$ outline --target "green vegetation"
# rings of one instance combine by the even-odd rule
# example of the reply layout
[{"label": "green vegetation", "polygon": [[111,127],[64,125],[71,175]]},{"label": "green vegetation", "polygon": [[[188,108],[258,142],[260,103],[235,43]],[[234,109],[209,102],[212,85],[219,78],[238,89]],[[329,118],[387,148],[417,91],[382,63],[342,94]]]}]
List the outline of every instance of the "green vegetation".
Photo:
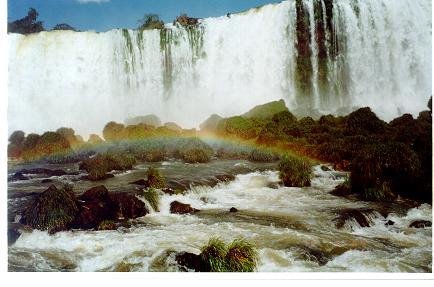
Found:
[{"label": "green vegetation", "polygon": [[142,19],[139,20],[139,25],[138,30],[142,30],[159,29],[163,29],[164,27],[164,22],[161,20],[160,19],[158,15],[154,14],[145,14]]},{"label": "green vegetation", "polygon": [[37,33],[45,30],[43,26],[43,22],[41,21],[37,21],[39,14],[34,8],[29,8],[27,16],[21,19],[8,23],[8,33],[15,33],[26,34]]},{"label": "green vegetation", "polygon": [[126,154],[113,154],[108,153],[104,154],[99,154],[89,159],[85,160],[80,164],[79,168],[88,172],[88,179],[93,180],[98,180],[105,179],[108,172],[115,170],[126,170],[131,169],[136,162],[135,158],[133,156]]},{"label": "green vegetation", "polygon": [[48,230],[51,232],[67,229],[74,219],[78,211],[77,201],[74,193],[71,187],[64,185],[61,189],[57,189],[53,184],[47,190],[37,196],[25,211],[24,218],[25,224],[40,230]]},{"label": "green vegetation", "polygon": [[147,171],[147,186],[151,188],[161,189],[165,187],[166,183],[164,178],[160,171],[152,167],[149,167]]},{"label": "green vegetation", "polygon": [[281,179],[285,186],[301,187],[310,186],[310,182],[312,174],[312,165],[311,161],[305,158],[302,158],[287,154],[283,158],[279,164],[279,174]]},{"label": "green vegetation", "polygon": [[263,149],[255,149],[251,151],[248,157],[248,160],[254,162],[270,162],[277,161],[279,158],[279,156],[275,153],[269,150]]},{"label": "green vegetation", "polygon": [[198,138],[191,138],[183,144],[177,152],[179,156],[184,162],[191,163],[205,163],[210,161],[211,157],[214,153],[213,149]]},{"label": "green vegetation", "polygon": [[145,190],[144,189],[142,194],[144,198],[150,205],[154,211],[159,212],[160,198],[160,194],[157,190],[153,188],[148,188],[150,189]]},{"label": "green vegetation", "polygon": [[287,111],[288,111],[284,101],[280,100],[256,106],[252,109],[242,115],[242,117],[247,118],[253,118],[262,120],[271,118],[274,115],[280,112]]},{"label": "green vegetation", "polygon": [[203,261],[209,264],[211,272],[251,272],[255,271],[259,259],[258,254],[254,245],[244,239],[235,239],[231,244],[227,245],[221,240],[217,238],[211,238],[206,246],[202,247],[200,255]]}]

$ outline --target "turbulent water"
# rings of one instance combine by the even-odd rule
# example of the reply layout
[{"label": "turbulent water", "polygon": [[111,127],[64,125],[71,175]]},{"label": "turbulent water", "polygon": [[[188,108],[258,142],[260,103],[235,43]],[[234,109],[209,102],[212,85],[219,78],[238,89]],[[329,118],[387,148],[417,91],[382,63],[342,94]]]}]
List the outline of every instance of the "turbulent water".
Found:
[{"label": "turbulent water", "polygon": [[166,29],[149,31],[115,30],[103,33],[62,31],[46,32],[26,36],[9,34],[9,130],[23,129],[27,132],[39,132],[64,126],[73,126],[81,135],[101,131],[104,124],[111,120],[123,121],[127,117],[154,112],[165,121],[174,121],[186,127],[195,127],[213,112],[225,116],[243,113],[255,105],[283,98],[290,109],[306,113],[318,112],[329,113],[343,111],[359,106],[369,106],[384,119],[388,120],[405,112],[416,114],[425,108],[431,93],[431,0],[299,0],[290,0],[274,5],[268,5],[242,13],[204,19],[197,27],[182,28],[168,24]]},{"label": "turbulent water", "polygon": [[[374,203],[360,202],[333,196],[328,193],[335,186],[344,181],[345,174],[333,171],[324,171],[316,165],[311,187],[297,188],[278,186],[278,175],[276,171],[260,169],[246,174],[239,174],[232,182],[223,182],[214,187],[193,187],[184,195],[163,195],[159,212],[153,212],[134,221],[132,227],[119,229],[115,231],[75,231],[61,232],[51,235],[41,231],[24,232],[21,236],[8,250],[9,271],[112,271],[128,264],[131,271],[180,271],[174,260],[175,252],[188,251],[197,254],[210,237],[217,236],[228,242],[239,237],[247,238],[257,246],[260,258],[257,270],[286,272],[299,271],[315,271],[432,272],[431,227],[419,229],[407,227],[413,220],[432,220],[432,207],[426,204],[409,210],[397,209],[385,218],[378,213],[371,214],[369,218],[371,226],[362,228],[354,221],[347,221],[343,228],[337,229],[334,224],[338,209],[374,207]],[[169,204],[175,200],[190,204],[201,211],[192,215],[169,214]],[[211,174],[224,167],[226,170],[249,164],[245,162],[222,162],[215,165],[193,165],[187,168],[205,170]],[[166,162],[159,166],[170,179],[182,163]],[[116,176],[113,180],[122,181],[125,174]],[[228,209],[235,206],[239,211],[232,214]],[[384,225],[389,220],[395,221],[394,225]]]}]

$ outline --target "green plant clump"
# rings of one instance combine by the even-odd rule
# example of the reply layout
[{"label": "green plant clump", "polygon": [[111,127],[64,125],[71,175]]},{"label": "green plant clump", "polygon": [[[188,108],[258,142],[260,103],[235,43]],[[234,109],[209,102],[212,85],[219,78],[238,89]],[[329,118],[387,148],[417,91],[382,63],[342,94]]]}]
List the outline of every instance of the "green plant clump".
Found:
[{"label": "green plant clump", "polygon": [[149,167],[147,171],[147,186],[151,188],[161,189],[165,187],[166,183],[164,178],[160,171],[152,167]]},{"label": "green plant clump", "polygon": [[160,199],[160,195],[158,191],[156,189],[150,188],[151,189],[144,190],[142,195],[145,199],[150,205],[154,211],[159,212]]},{"label": "green plant clump", "polygon": [[283,182],[285,186],[301,187],[310,186],[310,183],[312,171],[312,163],[308,159],[297,157],[287,154],[281,161],[279,164],[279,171],[280,177]]},{"label": "green plant clump", "polygon": [[210,272],[251,272],[255,271],[259,258],[257,251],[254,245],[246,240],[241,238],[235,240],[227,245],[221,240],[217,238],[211,238],[206,246],[201,249],[201,258],[210,265]]}]

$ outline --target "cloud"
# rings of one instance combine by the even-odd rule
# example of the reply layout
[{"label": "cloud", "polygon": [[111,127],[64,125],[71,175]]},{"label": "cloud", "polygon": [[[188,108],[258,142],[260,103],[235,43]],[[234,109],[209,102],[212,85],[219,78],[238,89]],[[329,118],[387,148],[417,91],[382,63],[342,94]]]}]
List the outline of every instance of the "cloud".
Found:
[{"label": "cloud", "polygon": [[82,4],[91,3],[101,3],[108,2],[111,0],[75,0],[78,2]]}]

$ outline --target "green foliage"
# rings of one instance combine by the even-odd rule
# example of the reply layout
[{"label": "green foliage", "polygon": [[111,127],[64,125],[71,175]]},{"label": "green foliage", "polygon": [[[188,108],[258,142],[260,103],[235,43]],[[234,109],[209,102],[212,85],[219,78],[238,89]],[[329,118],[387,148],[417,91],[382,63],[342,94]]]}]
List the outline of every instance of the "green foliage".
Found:
[{"label": "green foliage", "polygon": [[144,189],[142,194],[144,198],[150,205],[154,211],[159,212],[160,198],[160,194],[157,190],[153,188],[148,188],[150,189],[145,190]]},{"label": "green foliage", "polygon": [[99,154],[89,159],[83,161],[80,165],[80,169],[86,170],[88,173],[88,178],[91,180],[98,180],[105,179],[107,173],[113,170],[126,170],[131,169],[136,162],[135,158],[131,155],[127,154],[117,154],[107,153],[105,154]]},{"label": "green foliage", "polygon": [[52,231],[65,230],[74,219],[78,211],[77,201],[74,192],[70,186],[65,186],[58,190],[53,184],[48,189],[36,197],[26,210],[24,216],[26,224],[34,228],[41,230],[48,230]]},{"label": "green foliage", "polygon": [[16,145],[22,145],[24,143],[25,137],[25,133],[22,131],[14,131],[9,138],[9,142]]},{"label": "green foliage", "polygon": [[283,100],[279,100],[279,101],[270,102],[265,104],[256,106],[252,109],[250,110],[246,113],[242,115],[242,117],[247,118],[254,118],[262,120],[271,118],[274,115],[278,113],[286,111],[288,112],[288,110]]},{"label": "green foliage", "polygon": [[210,238],[208,244],[201,249],[201,254],[202,260],[208,263],[211,268],[210,272],[228,272],[226,264],[225,257],[227,251],[225,243],[221,240],[217,238]]},{"label": "green foliage", "polygon": [[104,128],[103,131],[103,136],[106,141],[118,140],[124,138],[125,132],[125,126],[122,124],[120,124],[112,121],[108,123],[107,123]]},{"label": "green foliage", "polygon": [[248,160],[254,162],[271,162],[276,161],[279,159],[278,155],[271,151],[264,149],[255,149],[251,151],[248,157]]},{"label": "green foliage", "polygon": [[165,187],[166,183],[164,178],[160,171],[152,167],[149,167],[147,171],[147,186],[153,188],[161,189]]},{"label": "green foliage", "polygon": [[283,158],[279,164],[279,175],[285,186],[289,186],[300,187],[310,186],[310,182],[312,173],[312,164],[309,159],[303,158],[298,157],[288,154],[283,157]]},{"label": "green foliage", "polygon": [[408,194],[413,188],[420,173],[421,167],[420,161],[417,155],[407,146],[401,143],[391,142],[389,143],[379,143],[366,146],[352,162],[351,167],[351,179],[353,191],[358,193],[368,200],[391,200],[395,198],[395,193],[402,194]]},{"label": "green foliage", "polygon": [[256,248],[253,244],[244,239],[236,239],[228,245],[226,254],[225,259],[227,266],[228,271],[233,272],[254,272],[258,262],[259,258]]},{"label": "green foliage", "polygon": [[212,148],[201,140],[197,138],[191,138],[182,144],[177,153],[181,159],[185,162],[190,163],[205,163],[210,161],[212,156],[214,152]]},{"label": "green foliage", "polygon": [[158,15],[154,14],[145,14],[141,20],[139,20],[140,25],[139,25],[138,29],[140,30],[159,29],[163,29],[164,27],[164,22],[161,20],[160,19]]},{"label": "green foliage", "polygon": [[353,112],[347,116],[346,123],[346,134],[351,135],[359,135],[376,134],[383,133],[387,125],[382,121],[371,111],[369,107],[365,108],[361,108]]},{"label": "green foliage", "polygon": [[244,239],[235,239],[234,241],[227,245],[221,240],[217,238],[211,238],[206,246],[201,249],[201,256],[202,260],[210,265],[210,272],[251,272],[255,271],[259,258],[256,248],[253,244]]},{"label": "green foliage", "polygon": [[232,135],[237,136],[244,139],[249,139],[257,137],[262,129],[263,124],[264,123],[254,119],[248,119],[241,116],[236,116],[234,117],[227,118],[220,121],[217,126],[217,133],[224,135]]},{"label": "green foliage", "polygon": [[30,8],[27,15],[24,18],[8,23],[8,33],[15,33],[26,34],[37,33],[45,30],[43,26],[43,22],[41,21],[36,21],[39,15],[35,8]]}]

